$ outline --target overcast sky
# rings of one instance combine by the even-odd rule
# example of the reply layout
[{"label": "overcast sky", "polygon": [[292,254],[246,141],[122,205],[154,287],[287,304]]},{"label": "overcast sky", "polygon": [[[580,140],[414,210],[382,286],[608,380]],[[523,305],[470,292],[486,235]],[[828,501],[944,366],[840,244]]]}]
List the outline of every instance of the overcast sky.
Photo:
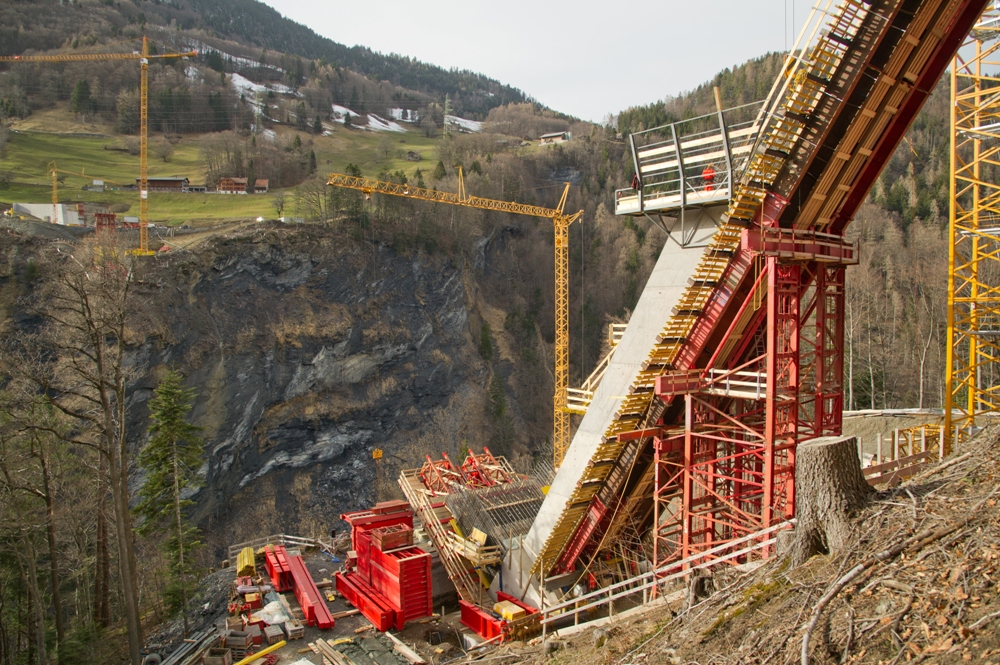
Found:
[{"label": "overcast sky", "polygon": [[[722,70],[760,55],[790,47],[813,4],[810,0],[628,0],[616,2],[531,0],[509,0],[505,2],[421,3],[384,0],[376,2],[318,2],[314,0],[263,0],[284,15],[339,43],[366,46],[383,53],[398,53],[447,68],[470,69],[519,88],[549,107],[587,120],[600,121],[605,115],[690,90]],[[796,27],[792,30],[793,4]]]}]

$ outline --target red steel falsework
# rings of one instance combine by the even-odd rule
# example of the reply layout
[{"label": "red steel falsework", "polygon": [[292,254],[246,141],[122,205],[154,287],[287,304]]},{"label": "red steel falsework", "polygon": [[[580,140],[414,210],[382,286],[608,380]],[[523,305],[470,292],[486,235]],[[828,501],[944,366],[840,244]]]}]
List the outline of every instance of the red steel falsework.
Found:
[{"label": "red steel falsework", "polygon": [[853,248],[843,243],[844,251],[832,258],[817,246],[812,258],[782,259],[766,249],[756,252],[763,262],[763,271],[746,302],[760,304],[764,315],[749,317],[751,322],[741,334],[730,330],[720,346],[743,340],[740,362],[731,368],[667,372],[657,380],[655,393],[666,402],[683,398],[683,428],[673,429],[654,440],[654,567],[661,567],[794,517],[795,448],[801,440],[841,433],[844,283],[845,263],[854,262]]}]

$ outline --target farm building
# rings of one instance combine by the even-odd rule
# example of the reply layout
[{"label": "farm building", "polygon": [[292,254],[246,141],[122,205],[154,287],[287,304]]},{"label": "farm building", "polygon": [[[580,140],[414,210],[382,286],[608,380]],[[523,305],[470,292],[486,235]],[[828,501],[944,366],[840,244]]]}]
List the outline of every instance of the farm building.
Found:
[{"label": "farm building", "polygon": [[567,131],[555,132],[542,135],[539,139],[539,145],[549,145],[561,143],[571,140],[571,133]]},{"label": "farm building", "polygon": [[[174,177],[151,177],[147,178],[148,188],[149,191],[167,192],[187,192],[189,187],[189,179],[185,177],[172,176]],[[139,188],[139,178],[136,178],[136,187]]]},{"label": "farm building", "polygon": [[[247,193],[247,187],[248,179],[240,177],[227,177],[221,179],[217,188],[219,193],[242,194]],[[256,179],[253,188],[253,193],[267,193],[269,190],[269,179]]]}]

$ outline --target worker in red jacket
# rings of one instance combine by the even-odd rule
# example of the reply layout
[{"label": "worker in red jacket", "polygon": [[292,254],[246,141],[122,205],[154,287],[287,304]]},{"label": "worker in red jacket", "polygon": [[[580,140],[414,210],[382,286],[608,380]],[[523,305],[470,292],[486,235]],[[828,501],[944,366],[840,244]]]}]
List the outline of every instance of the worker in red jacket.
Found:
[{"label": "worker in red jacket", "polygon": [[708,164],[702,172],[701,176],[705,185],[705,190],[709,192],[714,191],[714,186],[715,170],[711,164]]}]

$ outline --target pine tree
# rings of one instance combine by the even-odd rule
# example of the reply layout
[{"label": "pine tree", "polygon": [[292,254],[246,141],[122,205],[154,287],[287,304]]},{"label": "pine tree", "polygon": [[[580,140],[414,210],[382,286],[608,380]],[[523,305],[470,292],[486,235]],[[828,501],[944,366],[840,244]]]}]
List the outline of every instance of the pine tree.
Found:
[{"label": "pine tree", "polygon": [[71,107],[74,113],[78,113],[90,111],[92,105],[90,83],[85,79],[80,79],[77,82],[71,94]]},{"label": "pine tree", "polygon": [[432,179],[436,181],[444,178],[446,174],[446,170],[443,161],[439,160],[432,174]]},{"label": "pine tree", "polygon": [[323,127],[321,119],[319,115],[317,115],[313,124],[313,132],[318,135],[323,134]]},{"label": "pine tree", "polygon": [[173,370],[168,370],[155,390],[149,406],[152,423],[149,428],[150,440],[139,457],[139,464],[147,473],[146,481],[139,493],[140,501],[135,511],[144,519],[137,531],[143,535],[165,528],[170,532],[163,546],[170,563],[171,580],[164,595],[170,613],[182,612],[185,636],[188,634],[187,603],[196,585],[191,557],[193,550],[200,546],[197,529],[187,523],[183,510],[194,502],[182,498],[183,491],[197,485],[199,481],[197,473],[203,461],[204,443],[199,435],[200,429],[186,421],[195,397],[194,391],[183,387],[181,374]]}]

